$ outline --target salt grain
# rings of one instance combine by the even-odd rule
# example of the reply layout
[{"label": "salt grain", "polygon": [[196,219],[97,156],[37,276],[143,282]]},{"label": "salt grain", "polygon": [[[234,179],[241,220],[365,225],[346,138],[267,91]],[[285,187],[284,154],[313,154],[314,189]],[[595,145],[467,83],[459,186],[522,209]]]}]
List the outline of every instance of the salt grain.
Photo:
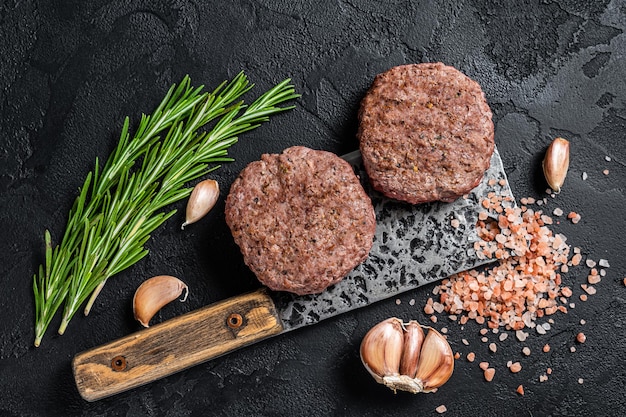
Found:
[{"label": "salt grain", "polygon": [[497,351],[497,345],[494,343],[490,343],[489,348],[490,351],[494,353]]},{"label": "salt grain", "polygon": [[486,381],[491,382],[493,379],[495,375],[495,369],[493,368],[487,368],[484,372],[484,377]]},{"label": "salt grain", "polygon": [[447,407],[445,405],[441,405],[437,407],[436,407],[435,411],[440,414],[442,414],[446,412],[447,411]]},{"label": "salt grain", "polygon": [[509,370],[513,373],[517,373],[521,371],[522,367],[520,363],[518,362],[514,362],[516,363],[512,363],[509,367]]},{"label": "salt grain", "polygon": [[553,214],[556,216],[562,216],[563,214],[563,210],[559,208],[555,208],[553,211]]},{"label": "salt grain", "polygon": [[587,180],[588,176],[589,175],[585,172],[583,172],[582,175],[582,179],[583,181]]},{"label": "salt grain", "polygon": [[522,351],[525,356],[529,356],[531,353],[531,352],[530,348],[526,347],[525,346],[522,350]]},{"label": "salt grain", "polygon": [[579,378],[578,381],[579,384],[583,384],[584,382],[583,378]]},{"label": "salt grain", "polygon": [[598,263],[599,266],[604,268],[608,268],[609,266],[609,264],[607,260],[605,259],[600,259]]}]

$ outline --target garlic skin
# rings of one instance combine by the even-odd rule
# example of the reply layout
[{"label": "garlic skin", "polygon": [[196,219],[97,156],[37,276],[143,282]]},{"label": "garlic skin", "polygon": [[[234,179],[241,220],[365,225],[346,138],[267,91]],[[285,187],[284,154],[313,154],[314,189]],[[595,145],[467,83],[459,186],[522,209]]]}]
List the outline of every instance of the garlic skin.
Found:
[{"label": "garlic skin", "polygon": [[566,177],[569,166],[569,159],[570,145],[568,140],[559,137],[554,139],[548,148],[542,162],[542,166],[545,179],[550,187],[555,193],[559,193]]},{"label": "garlic skin", "polygon": [[427,392],[434,392],[450,378],[454,369],[454,359],[452,350],[446,339],[434,329],[430,328],[425,336],[423,326],[413,320],[406,323],[397,318],[392,317],[374,326],[365,336],[361,344],[360,351],[361,359],[365,367],[378,383],[384,384],[395,392],[401,390],[413,393]]},{"label": "garlic skin", "polygon": [[176,299],[185,291],[185,296],[181,299],[181,303],[185,301],[188,295],[188,286],[176,277],[165,275],[159,275],[146,280],[137,288],[133,298],[133,313],[136,320],[145,327],[149,327],[149,322],[154,315],[163,307],[167,304]]},{"label": "garlic skin", "polygon": [[197,184],[192,191],[186,207],[186,220],[181,226],[181,230],[185,228],[188,225],[196,222],[206,215],[215,205],[219,197],[219,185],[217,181],[211,179],[207,179]]}]

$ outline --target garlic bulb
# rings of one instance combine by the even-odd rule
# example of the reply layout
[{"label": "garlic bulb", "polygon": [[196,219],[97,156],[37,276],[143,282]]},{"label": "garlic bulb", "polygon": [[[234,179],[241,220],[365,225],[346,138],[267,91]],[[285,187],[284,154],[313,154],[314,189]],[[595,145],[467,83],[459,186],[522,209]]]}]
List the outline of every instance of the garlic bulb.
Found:
[{"label": "garlic bulb", "polygon": [[133,298],[133,311],[135,319],[145,327],[149,327],[149,320],[164,306],[177,298],[185,291],[185,295],[181,301],[184,302],[188,295],[188,288],[186,284],[177,278],[172,276],[163,275],[150,278],[143,282],[137,289]]},{"label": "garlic bulb", "polygon": [[542,165],[545,178],[549,186],[554,192],[559,193],[566,177],[569,165],[569,142],[565,139],[559,137],[553,140],[546,152]]},{"label": "garlic bulb", "polygon": [[207,214],[215,205],[219,197],[219,185],[216,180],[208,179],[203,181],[202,181],[195,186],[189,198],[186,208],[186,219],[180,229],[199,220]]},{"label": "garlic bulb", "polygon": [[376,381],[388,387],[394,391],[399,390],[408,391],[413,393],[426,392],[434,392],[448,380],[452,374],[454,367],[454,359],[452,350],[446,339],[438,332],[431,328],[425,336],[422,325],[413,320],[406,323],[397,318],[392,317],[378,324],[368,331],[361,344],[360,351],[361,360],[366,368]]}]

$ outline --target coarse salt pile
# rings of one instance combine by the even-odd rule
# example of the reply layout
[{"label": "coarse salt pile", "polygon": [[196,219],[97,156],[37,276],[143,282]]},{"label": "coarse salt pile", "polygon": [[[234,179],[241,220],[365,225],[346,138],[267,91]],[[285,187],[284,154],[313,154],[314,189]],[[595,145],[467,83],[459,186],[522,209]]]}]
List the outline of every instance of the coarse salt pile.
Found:
[{"label": "coarse salt pile", "polygon": [[[546,225],[552,224],[552,218],[524,205],[516,207],[495,193],[490,193],[481,205],[487,210],[480,213],[477,230],[481,239],[474,246],[477,256],[498,261],[496,265],[484,270],[471,270],[462,272],[442,281],[433,292],[439,296],[439,303],[429,299],[425,307],[425,312],[436,311],[440,313],[445,310],[450,315],[461,315],[460,323],[464,324],[470,319],[494,329],[501,326],[507,329],[518,330],[528,327],[535,327],[534,321],[538,318],[553,314],[559,311],[567,313],[567,298],[573,294],[569,287],[561,287],[561,273],[567,271],[570,249],[565,236],[553,233]],[[523,204],[532,204],[532,199],[522,199]],[[570,265],[579,263],[580,259],[569,260]]]}]

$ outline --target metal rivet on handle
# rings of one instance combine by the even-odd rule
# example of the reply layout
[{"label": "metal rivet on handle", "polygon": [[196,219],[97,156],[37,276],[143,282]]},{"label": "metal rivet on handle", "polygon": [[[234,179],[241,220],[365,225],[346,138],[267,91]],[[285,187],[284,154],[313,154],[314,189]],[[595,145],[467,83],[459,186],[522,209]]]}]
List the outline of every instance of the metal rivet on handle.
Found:
[{"label": "metal rivet on handle", "polygon": [[243,319],[241,315],[236,313],[230,314],[227,320],[227,324],[229,327],[234,329],[240,327],[243,323]]},{"label": "metal rivet on handle", "polygon": [[120,355],[115,357],[114,357],[111,362],[111,368],[115,371],[122,371],[126,369],[127,364],[126,359],[124,356]]}]

